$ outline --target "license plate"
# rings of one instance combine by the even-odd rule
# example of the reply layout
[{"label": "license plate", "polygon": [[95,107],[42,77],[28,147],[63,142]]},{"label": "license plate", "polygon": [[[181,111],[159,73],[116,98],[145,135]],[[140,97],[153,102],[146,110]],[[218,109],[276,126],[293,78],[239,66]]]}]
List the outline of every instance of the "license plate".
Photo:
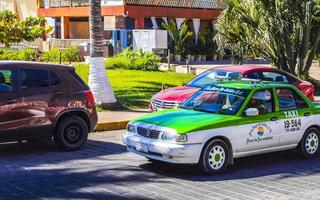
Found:
[{"label": "license plate", "polygon": [[139,142],[137,142],[136,145],[136,150],[139,151],[143,152],[148,153],[148,144],[143,143]]}]

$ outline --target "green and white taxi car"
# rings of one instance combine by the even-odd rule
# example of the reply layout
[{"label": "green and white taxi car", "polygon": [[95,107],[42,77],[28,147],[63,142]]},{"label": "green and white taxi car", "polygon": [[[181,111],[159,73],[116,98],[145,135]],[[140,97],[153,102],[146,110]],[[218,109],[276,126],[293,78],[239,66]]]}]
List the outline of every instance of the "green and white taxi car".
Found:
[{"label": "green and white taxi car", "polygon": [[228,164],[233,164],[233,159],[259,154],[297,148],[302,155],[308,158],[316,157],[319,153],[320,123],[320,105],[314,104],[297,89],[293,85],[265,82],[253,82],[248,80],[246,81],[222,82],[207,86],[198,92],[184,103],[180,108],[153,113],[136,119],[130,122],[127,127],[127,133],[123,135],[123,141],[129,151],[140,155],[152,160],[173,163],[199,164],[206,173],[212,174],[221,172],[226,169]]}]

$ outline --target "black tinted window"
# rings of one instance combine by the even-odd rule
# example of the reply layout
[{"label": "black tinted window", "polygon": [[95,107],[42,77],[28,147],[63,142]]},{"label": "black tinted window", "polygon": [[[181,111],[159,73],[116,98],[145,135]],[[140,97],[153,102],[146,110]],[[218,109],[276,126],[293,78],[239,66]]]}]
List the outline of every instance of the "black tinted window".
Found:
[{"label": "black tinted window", "polygon": [[301,96],[291,89],[287,88],[282,88],[284,89],[278,89],[277,92],[279,99],[279,103],[280,111],[296,110],[297,109],[307,108],[308,106],[308,105],[301,97]]},{"label": "black tinted window", "polygon": [[0,70],[0,93],[2,93],[11,92],[12,90],[12,71],[10,70]]},{"label": "black tinted window", "polygon": [[55,86],[60,84],[60,80],[57,75],[57,74],[52,71],[50,71],[50,76],[51,86]]},{"label": "black tinted window", "polygon": [[36,88],[49,87],[50,85],[49,76],[49,72],[48,70],[30,69],[23,69],[22,68],[20,78],[21,76],[21,83],[22,89]]},{"label": "black tinted window", "polygon": [[273,72],[264,72],[262,73],[263,75],[263,80],[268,81],[279,82],[283,82],[288,83],[288,81],[287,77],[281,74]]}]

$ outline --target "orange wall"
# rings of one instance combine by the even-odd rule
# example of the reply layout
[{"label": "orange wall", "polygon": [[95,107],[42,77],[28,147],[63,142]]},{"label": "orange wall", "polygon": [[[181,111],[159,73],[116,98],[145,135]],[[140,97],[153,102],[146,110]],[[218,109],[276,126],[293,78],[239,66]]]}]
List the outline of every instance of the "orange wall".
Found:
[{"label": "orange wall", "polygon": [[[148,6],[135,6],[127,5],[125,6],[122,5],[118,6],[102,6],[102,15],[104,16],[127,15],[132,18],[145,17],[158,17],[181,18],[198,18],[203,20],[212,19],[216,19],[220,14],[221,10],[198,9],[180,8],[153,7]],[[89,13],[89,7],[66,7],[62,8],[38,8],[38,16],[51,17],[59,17],[63,16],[74,17],[88,17]]]}]

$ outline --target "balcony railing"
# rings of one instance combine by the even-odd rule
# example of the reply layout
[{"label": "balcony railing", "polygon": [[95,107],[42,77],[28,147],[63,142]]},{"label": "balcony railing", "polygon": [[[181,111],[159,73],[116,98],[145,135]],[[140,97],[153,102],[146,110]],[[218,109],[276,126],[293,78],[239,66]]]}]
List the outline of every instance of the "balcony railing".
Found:
[{"label": "balcony railing", "polygon": [[171,7],[190,8],[194,8],[213,9],[219,9],[223,8],[223,0],[125,0],[126,4],[131,5],[137,5],[152,6]]},{"label": "balcony railing", "polygon": [[[102,0],[102,4],[103,6],[112,5],[121,5],[125,4],[130,5],[156,6],[165,7],[171,7],[192,8],[215,9],[219,9],[223,8],[224,2],[223,4],[223,0]],[[41,5],[39,5],[43,8],[49,8],[70,7],[78,7],[89,6],[89,0],[39,0],[41,1]]]},{"label": "balcony railing", "polygon": [[42,8],[51,8],[68,7],[80,7],[89,6],[89,0],[42,0],[41,5]]}]

